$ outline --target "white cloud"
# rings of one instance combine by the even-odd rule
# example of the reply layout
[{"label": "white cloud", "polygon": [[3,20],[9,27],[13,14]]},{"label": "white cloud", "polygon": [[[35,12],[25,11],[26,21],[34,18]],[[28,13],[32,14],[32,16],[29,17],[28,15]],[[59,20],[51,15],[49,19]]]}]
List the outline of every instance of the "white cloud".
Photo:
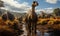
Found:
[{"label": "white cloud", "polygon": [[46,9],[54,9],[51,7],[47,8],[43,8]]},{"label": "white cloud", "polygon": [[53,12],[53,8],[49,7],[50,8],[45,8],[46,13],[52,13]]},{"label": "white cloud", "polygon": [[3,7],[1,7],[1,9],[8,10],[7,8]]},{"label": "white cloud", "polygon": [[6,7],[3,7],[9,10],[14,11],[24,12],[28,10],[26,9],[28,9],[32,6],[29,6],[29,5],[27,2],[19,3],[18,0],[1,0],[4,2],[4,6]]},{"label": "white cloud", "polygon": [[[26,2],[20,3],[17,1],[19,0],[1,0],[5,3],[4,4],[5,7],[1,9],[4,9],[17,12],[28,12],[29,9],[31,9],[31,6],[28,5],[30,4]],[[39,13],[41,11],[45,11],[47,13],[52,13],[53,9],[52,11],[52,8],[45,8],[43,9],[37,9],[36,12]],[[49,1],[47,0],[46,0],[47,2]],[[49,0],[51,1],[53,0]]]},{"label": "white cloud", "polygon": [[35,11],[38,12],[39,14],[43,13],[39,11],[43,11],[43,12],[48,14],[53,12],[53,8],[50,7],[50,8],[39,9]]},{"label": "white cloud", "polygon": [[56,4],[58,0],[47,0],[45,1],[52,4]]},{"label": "white cloud", "polygon": [[48,9],[44,11],[46,11],[46,13],[52,13],[53,11],[53,9]]}]

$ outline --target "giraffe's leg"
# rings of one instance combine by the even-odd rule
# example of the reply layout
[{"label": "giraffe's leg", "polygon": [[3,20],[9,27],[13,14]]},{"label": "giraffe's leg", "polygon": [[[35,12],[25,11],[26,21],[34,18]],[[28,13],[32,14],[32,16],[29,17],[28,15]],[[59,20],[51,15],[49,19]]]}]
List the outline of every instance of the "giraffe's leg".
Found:
[{"label": "giraffe's leg", "polygon": [[32,23],[32,36],[36,36],[36,23]]},{"label": "giraffe's leg", "polygon": [[31,36],[31,24],[30,23],[26,26],[29,26],[27,27],[28,31],[28,35],[26,36]]},{"label": "giraffe's leg", "polygon": [[34,23],[34,32],[35,36],[36,36],[36,23]]}]

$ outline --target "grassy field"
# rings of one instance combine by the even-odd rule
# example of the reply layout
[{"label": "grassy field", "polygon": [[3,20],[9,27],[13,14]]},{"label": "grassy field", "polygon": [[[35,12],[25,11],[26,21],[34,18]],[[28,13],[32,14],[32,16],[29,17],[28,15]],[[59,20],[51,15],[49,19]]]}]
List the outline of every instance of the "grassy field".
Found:
[{"label": "grassy field", "polygon": [[44,26],[46,28],[58,29],[60,29],[60,18],[38,18],[37,27],[41,27]]}]

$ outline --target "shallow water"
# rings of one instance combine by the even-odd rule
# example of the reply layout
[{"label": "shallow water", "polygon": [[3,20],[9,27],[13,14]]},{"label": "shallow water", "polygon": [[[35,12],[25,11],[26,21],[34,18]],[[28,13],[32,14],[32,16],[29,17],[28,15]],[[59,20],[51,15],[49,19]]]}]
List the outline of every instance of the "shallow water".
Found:
[{"label": "shallow water", "polygon": [[[27,36],[27,34],[26,25],[23,25],[23,29],[21,29],[25,31],[24,32],[21,36]],[[37,32],[37,36],[41,36],[41,33],[38,29]],[[50,34],[51,33],[46,33],[45,31],[44,36],[49,36]]]},{"label": "shallow water", "polygon": [[[37,36],[41,36],[41,32],[37,30]],[[49,36],[50,34],[51,33],[46,33],[45,31],[44,36]]]}]

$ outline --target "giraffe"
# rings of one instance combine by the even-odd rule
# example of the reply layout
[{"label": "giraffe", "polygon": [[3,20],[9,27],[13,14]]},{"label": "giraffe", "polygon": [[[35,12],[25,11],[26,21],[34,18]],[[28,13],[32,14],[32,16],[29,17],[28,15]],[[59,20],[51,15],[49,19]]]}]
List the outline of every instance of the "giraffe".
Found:
[{"label": "giraffe", "polygon": [[[29,33],[28,34],[30,34],[30,35],[27,36],[33,36],[33,35],[31,35],[31,33],[33,33],[36,34],[36,24],[37,24],[37,21],[38,19],[37,19],[37,14],[35,13],[35,7],[38,6],[38,2],[37,1],[33,1],[33,4],[32,4],[32,11],[31,12],[27,14],[27,17],[26,17],[26,23],[27,23],[27,26],[28,28],[27,28]],[[35,36],[35,35],[34,36]]]}]

